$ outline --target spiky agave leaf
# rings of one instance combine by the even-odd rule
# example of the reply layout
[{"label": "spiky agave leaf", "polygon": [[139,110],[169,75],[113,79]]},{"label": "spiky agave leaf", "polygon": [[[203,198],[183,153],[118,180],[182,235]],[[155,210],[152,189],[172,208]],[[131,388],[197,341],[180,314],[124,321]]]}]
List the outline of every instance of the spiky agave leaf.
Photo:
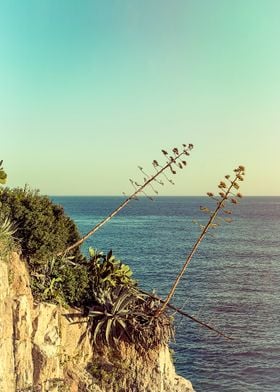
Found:
[{"label": "spiky agave leaf", "polygon": [[127,309],[128,304],[132,302],[134,299],[133,295],[128,291],[130,290],[125,290],[116,301],[114,304],[112,308],[112,312],[113,314],[117,314],[119,312],[125,312],[129,309]]},{"label": "spiky agave leaf", "polygon": [[94,329],[93,340],[94,343],[97,344],[97,336],[100,334],[101,330],[102,327],[106,320],[104,319],[103,319],[99,321],[96,325]]},{"label": "spiky agave leaf", "polygon": [[2,222],[0,218],[0,235],[7,237],[11,236],[16,233],[16,228],[15,228],[13,223],[11,222],[10,218],[6,217],[2,220]]},{"label": "spiky agave leaf", "polygon": [[114,320],[113,317],[111,317],[107,319],[106,322],[105,338],[108,345],[110,344],[110,338],[112,325]]},{"label": "spiky agave leaf", "polygon": [[7,175],[3,169],[2,168],[0,164],[0,184],[5,184],[7,179]]}]

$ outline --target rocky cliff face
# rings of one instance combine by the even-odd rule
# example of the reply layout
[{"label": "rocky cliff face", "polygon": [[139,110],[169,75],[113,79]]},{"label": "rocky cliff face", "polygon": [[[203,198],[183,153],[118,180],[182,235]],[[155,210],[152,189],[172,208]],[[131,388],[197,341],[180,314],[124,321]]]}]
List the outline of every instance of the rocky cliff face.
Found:
[{"label": "rocky cliff face", "polygon": [[14,252],[7,261],[0,260],[0,392],[23,392],[32,391],[37,392],[54,391],[79,392],[77,391],[91,392],[194,392],[190,382],[177,375],[171,360],[168,347],[164,346],[146,353],[139,354],[132,345],[122,344],[118,353],[114,352],[105,347],[100,351],[93,350],[86,327],[86,323],[72,323],[78,319],[74,316],[80,312],[74,309],[64,309],[56,305],[45,303],[34,303],[30,287],[28,273],[24,263]]}]

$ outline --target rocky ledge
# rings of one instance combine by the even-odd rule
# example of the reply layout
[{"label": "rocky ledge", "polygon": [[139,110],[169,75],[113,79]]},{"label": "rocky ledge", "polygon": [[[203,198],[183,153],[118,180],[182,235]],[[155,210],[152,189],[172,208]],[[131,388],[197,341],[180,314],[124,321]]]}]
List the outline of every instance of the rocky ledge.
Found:
[{"label": "rocky ledge", "polygon": [[79,392],[77,391],[91,392],[194,392],[191,383],[187,380],[177,375],[170,357],[169,349],[166,345],[140,354],[133,346],[122,343],[118,352],[114,352],[106,347],[99,351],[93,349],[86,327],[86,323],[73,323],[75,316],[80,311],[76,309],[65,309],[57,305],[46,303],[35,303],[31,292],[29,276],[25,264],[16,253],[12,253],[7,261],[0,260],[0,392],[23,392],[32,391],[37,392],[54,391]]}]

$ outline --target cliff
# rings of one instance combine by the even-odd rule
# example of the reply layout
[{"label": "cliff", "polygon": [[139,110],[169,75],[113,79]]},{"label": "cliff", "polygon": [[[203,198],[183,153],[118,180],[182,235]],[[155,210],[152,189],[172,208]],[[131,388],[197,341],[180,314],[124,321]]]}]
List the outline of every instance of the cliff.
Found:
[{"label": "cliff", "polygon": [[0,392],[23,392],[27,391],[42,392],[48,391],[87,392],[194,392],[191,383],[176,374],[167,345],[141,354],[135,350],[134,346],[121,343],[118,352],[106,347],[99,351],[93,349],[87,329],[86,320],[74,316],[80,314],[78,309],[65,309],[57,305],[46,303],[35,303],[31,292],[29,278],[25,264],[16,253],[12,253],[7,261],[0,260]]}]

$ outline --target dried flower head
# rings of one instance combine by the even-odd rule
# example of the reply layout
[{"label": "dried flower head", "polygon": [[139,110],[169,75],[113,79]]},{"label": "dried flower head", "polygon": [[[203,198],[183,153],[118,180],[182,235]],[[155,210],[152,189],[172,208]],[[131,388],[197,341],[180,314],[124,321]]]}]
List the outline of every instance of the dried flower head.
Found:
[{"label": "dried flower head", "polygon": [[154,167],[155,167],[159,166],[158,162],[155,160],[154,159],[152,163]]},{"label": "dried flower head", "polygon": [[226,182],[221,181],[219,185],[217,186],[222,189],[222,188],[226,188],[227,187],[225,183]]},{"label": "dried flower head", "polygon": [[234,220],[231,218],[225,218],[224,221],[228,223],[230,223]]},{"label": "dried flower head", "polygon": [[238,186],[237,182],[233,182],[232,184],[235,189],[238,190],[239,188],[239,184]]}]

